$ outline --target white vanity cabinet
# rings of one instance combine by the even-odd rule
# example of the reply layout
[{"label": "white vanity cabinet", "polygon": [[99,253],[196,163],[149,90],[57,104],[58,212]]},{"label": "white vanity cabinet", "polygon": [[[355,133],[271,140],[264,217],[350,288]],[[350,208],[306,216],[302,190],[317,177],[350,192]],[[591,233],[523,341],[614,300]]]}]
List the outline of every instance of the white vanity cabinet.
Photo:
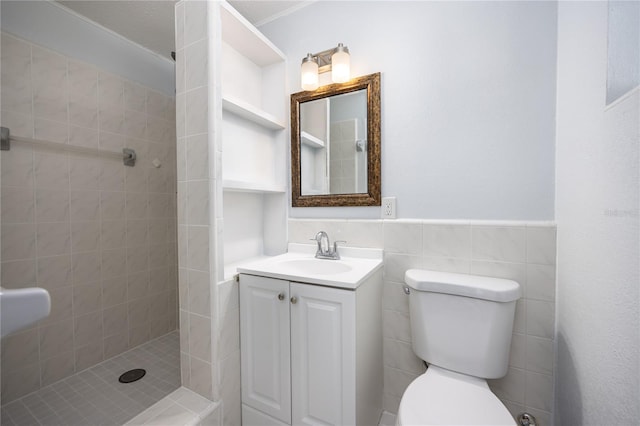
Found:
[{"label": "white vanity cabinet", "polygon": [[244,274],[240,275],[241,370],[242,382],[243,425],[376,425],[382,410],[382,396],[381,269],[355,289],[344,289]]},{"label": "white vanity cabinet", "polygon": [[[290,346],[289,281],[240,274],[240,315],[242,399],[243,403],[287,424],[291,424],[291,381]],[[243,425],[247,424],[245,419]]]}]

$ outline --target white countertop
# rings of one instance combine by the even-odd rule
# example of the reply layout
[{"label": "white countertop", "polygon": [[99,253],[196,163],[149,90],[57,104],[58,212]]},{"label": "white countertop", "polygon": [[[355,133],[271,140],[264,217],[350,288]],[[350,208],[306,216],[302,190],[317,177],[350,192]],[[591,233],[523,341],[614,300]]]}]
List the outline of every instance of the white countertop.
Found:
[{"label": "white countertop", "polygon": [[299,244],[289,243],[288,252],[284,254],[263,259],[239,266],[237,270],[242,273],[299,282],[348,289],[355,289],[377,270],[382,267],[382,259],[383,251],[379,249],[358,248],[344,247],[339,248],[341,260],[315,259],[316,244]]}]

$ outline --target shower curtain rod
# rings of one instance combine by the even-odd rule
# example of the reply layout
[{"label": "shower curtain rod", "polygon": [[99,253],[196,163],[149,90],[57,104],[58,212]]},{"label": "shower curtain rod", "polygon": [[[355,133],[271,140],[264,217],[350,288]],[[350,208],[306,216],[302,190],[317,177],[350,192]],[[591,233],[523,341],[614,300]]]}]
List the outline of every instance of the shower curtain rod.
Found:
[{"label": "shower curtain rod", "polygon": [[118,159],[122,159],[124,165],[132,167],[135,166],[136,158],[136,154],[135,150],[128,148],[124,148],[121,153],[110,151],[105,151],[93,148],[80,147],[57,142],[33,139],[24,137],[11,136],[9,128],[5,127],[0,127],[0,150],[5,151],[10,150],[11,145],[11,141],[31,144],[31,145],[62,150],[74,153],[93,155]]}]

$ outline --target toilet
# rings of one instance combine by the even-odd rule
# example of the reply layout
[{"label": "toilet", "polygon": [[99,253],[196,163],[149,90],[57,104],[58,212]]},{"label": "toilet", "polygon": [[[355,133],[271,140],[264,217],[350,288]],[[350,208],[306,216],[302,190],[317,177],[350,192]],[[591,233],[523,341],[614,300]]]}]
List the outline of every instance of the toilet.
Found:
[{"label": "toilet", "polygon": [[507,372],[516,301],[521,297],[521,289],[517,282],[505,279],[414,269],[406,271],[405,280],[408,287],[412,344],[415,354],[429,364],[427,371],[412,382],[402,395],[395,426],[424,425],[517,425],[507,409],[489,388],[486,379],[496,379],[505,376]]}]

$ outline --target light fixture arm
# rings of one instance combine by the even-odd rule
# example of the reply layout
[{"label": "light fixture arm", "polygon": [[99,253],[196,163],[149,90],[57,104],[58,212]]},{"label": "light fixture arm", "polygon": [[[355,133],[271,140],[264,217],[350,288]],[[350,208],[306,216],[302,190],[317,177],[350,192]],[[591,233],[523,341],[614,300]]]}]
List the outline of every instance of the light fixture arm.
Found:
[{"label": "light fixture arm", "polygon": [[332,71],[332,60],[331,62],[332,55],[338,51],[343,51],[349,53],[348,47],[345,46],[340,42],[337,47],[332,48],[316,53],[312,54],[308,54],[303,60],[303,61],[307,59],[311,55],[315,59],[318,64],[319,68],[319,74]]}]

